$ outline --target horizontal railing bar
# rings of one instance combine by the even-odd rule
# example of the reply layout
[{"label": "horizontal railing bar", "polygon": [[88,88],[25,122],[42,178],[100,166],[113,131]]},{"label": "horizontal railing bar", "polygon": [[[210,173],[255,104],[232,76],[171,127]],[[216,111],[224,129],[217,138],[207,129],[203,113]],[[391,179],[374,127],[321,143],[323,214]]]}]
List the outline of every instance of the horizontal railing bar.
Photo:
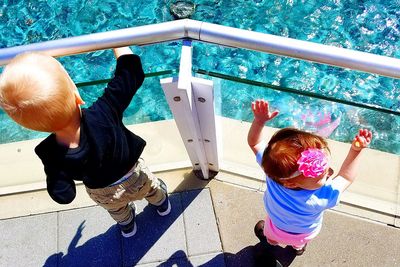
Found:
[{"label": "horizontal railing bar", "polygon": [[241,48],[295,58],[303,60],[366,72],[394,78],[400,78],[400,59],[347,49],[304,41],[225,26],[187,19],[168,22],[97,33],[32,44],[0,49],[0,65],[5,65],[17,54],[28,51],[41,51],[52,56],[64,56],[124,46],[137,45],[145,45],[181,39],[188,39],[227,46]]},{"label": "horizontal railing bar", "polygon": [[241,48],[294,58],[334,66],[378,74],[384,76],[396,78],[400,78],[400,59],[353,50],[326,45],[268,34],[251,31],[203,22],[201,27],[200,36],[201,41],[228,46]]},{"label": "horizontal railing bar", "polygon": [[199,39],[199,31],[201,22],[192,20],[179,20],[175,21],[167,22],[157,24],[147,25],[128,28],[84,35],[24,45],[0,49],[0,66],[5,65],[18,54],[30,51],[38,51],[56,57],[72,55],[124,46],[139,45],[137,46],[153,44],[187,38]]},{"label": "horizontal railing bar", "polygon": [[194,72],[200,74],[207,75],[213,77],[220,78],[249,85],[257,86],[262,87],[284,92],[291,93],[298,95],[315,98],[332,102],[363,108],[388,114],[400,116],[400,112],[381,107],[373,106],[357,102],[329,97],[319,94],[306,91],[302,91],[291,88],[278,86],[262,82],[230,76],[228,75],[215,72],[199,69]]}]

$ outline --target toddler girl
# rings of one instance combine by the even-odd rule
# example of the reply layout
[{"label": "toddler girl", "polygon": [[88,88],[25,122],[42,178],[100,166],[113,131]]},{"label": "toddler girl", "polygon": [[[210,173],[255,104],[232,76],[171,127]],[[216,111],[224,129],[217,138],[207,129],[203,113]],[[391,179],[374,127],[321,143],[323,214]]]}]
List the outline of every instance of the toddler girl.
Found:
[{"label": "toddler girl", "polygon": [[262,139],[262,132],[265,123],[278,115],[278,111],[270,112],[268,104],[265,100],[258,100],[252,103],[254,118],[248,134],[248,144],[255,154],[258,162],[267,176],[266,181],[267,186],[264,196],[264,202],[267,215],[265,221],[259,221],[254,228],[257,237],[262,241],[266,241],[272,245],[291,245],[299,256],[303,253],[308,242],[317,236],[321,228],[324,211],[337,205],[341,194],[355,179],[361,151],[371,143],[372,133],[368,130],[362,128],[352,141],[351,147],[344,161],[338,174],[335,178],[331,177],[333,171],[330,167],[330,153],[327,142],[324,138],[314,134],[291,128],[282,129],[275,133],[267,145]]}]

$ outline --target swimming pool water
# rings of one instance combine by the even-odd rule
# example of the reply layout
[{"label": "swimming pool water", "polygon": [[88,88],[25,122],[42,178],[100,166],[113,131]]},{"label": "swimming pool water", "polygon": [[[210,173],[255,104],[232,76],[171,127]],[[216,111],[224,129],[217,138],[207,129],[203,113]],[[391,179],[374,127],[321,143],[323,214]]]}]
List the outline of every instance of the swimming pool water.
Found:
[{"label": "swimming pool water", "polygon": [[[192,19],[299,39],[400,58],[400,16],[400,0],[339,1],[293,0],[213,0],[196,1],[196,10]],[[331,96],[335,98],[356,101],[400,111],[400,81],[384,77],[255,52],[198,43],[194,43],[193,58],[194,67],[234,76]],[[91,33],[168,21],[173,19],[168,9],[170,1],[118,1],[114,0],[60,1],[37,0],[33,1],[2,0],[0,4],[0,48],[68,37]],[[251,115],[248,105],[255,98],[263,97],[269,99],[273,105],[281,111],[279,119],[270,123],[274,127],[295,126],[312,130],[330,117],[330,122],[340,118],[340,126],[332,133],[331,138],[342,141],[349,141],[359,127],[367,127],[373,130],[376,137],[372,146],[378,149],[400,154],[400,117],[391,115],[293,95],[219,79],[213,79],[221,97],[217,106],[218,112],[223,115],[241,120],[251,121]],[[94,53],[60,58],[75,82],[89,81],[111,77],[115,62],[111,51],[99,51]],[[146,73],[178,68],[180,53],[180,42],[172,42],[164,44],[135,48],[136,52],[141,55]],[[158,83],[155,77],[145,84],[146,89],[137,96],[138,100],[128,109],[126,121],[137,122],[144,116],[146,121],[172,118],[165,101],[155,111],[152,105],[139,105],[150,99],[164,99]],[[21,130],[0,113],[1,143],[38,137],[37,133]],[[102,85],[95,88],[82,88],[84,98],[92,98],[101,93]]]}]

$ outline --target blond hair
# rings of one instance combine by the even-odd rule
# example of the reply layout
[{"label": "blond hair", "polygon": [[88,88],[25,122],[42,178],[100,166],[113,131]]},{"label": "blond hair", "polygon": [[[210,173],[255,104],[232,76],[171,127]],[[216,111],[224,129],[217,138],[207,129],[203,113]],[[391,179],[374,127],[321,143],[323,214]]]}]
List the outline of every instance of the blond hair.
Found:
[{"label": "blond hair", "polygon": [[67,73],[60,63],[52,57],[43,54],[30,52],[16,56],[6,67],[0,77],[0,105],[9,116],[20,125],[33,130],[47,132],[54,132],[65,127],[70,121],[76,109],[76,103],[74,93],[75,86]]},{"label": "blond hair", "polygon": [[279,183],[281,178],[288,177],[296,171],[298,170],[298,166],[297,162],[303,151],[309,148],[325,149],[329,155],[330,152],[327,141],[322,137],[315,134],[303,131],[293,128],[284,128],[275,133],[269,142],[268,146],[265,150],[262,159],[262,166],[266,174],[272,179]]}]

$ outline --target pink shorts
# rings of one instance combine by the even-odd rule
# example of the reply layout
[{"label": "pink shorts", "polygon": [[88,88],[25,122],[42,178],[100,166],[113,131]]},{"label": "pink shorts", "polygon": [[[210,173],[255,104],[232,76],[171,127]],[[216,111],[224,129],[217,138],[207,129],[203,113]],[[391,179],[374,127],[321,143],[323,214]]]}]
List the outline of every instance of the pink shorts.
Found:
[{"label": "pink shorts", "polygon": [[307,243],[318,235],[320,231],[321,227],[317,228],[314,232],[310,233],[300,234],[291,234],[277,228],[272,222],[267,215],[265,219],[264,230],[264,234],[267,238],[270,243],[274,243],[274,242],[285,245],[289,245],[296,248],[300,248],[304,247]]}]

